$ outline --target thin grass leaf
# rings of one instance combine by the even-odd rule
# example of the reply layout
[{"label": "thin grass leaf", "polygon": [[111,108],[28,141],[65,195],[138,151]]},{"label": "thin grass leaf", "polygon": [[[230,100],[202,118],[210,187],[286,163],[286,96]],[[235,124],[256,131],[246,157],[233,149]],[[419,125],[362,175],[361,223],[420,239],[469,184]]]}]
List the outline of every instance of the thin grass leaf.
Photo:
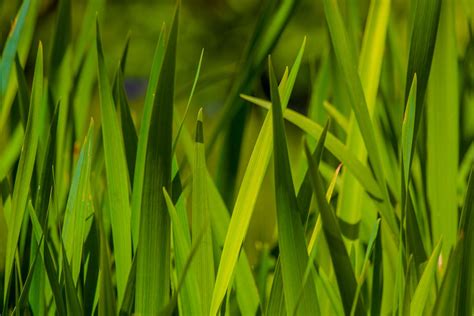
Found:
[{"label": "thin grass leaf", "polygon": [[294,215],[298,214],[298,206],[294,189],[290,166],[280,98],[277,84],[270,57],[269,59],[269,72],[272,103],[273,125],[273,138],[275,177],[275,190],[277,209],[278,237],[280,252],[284,293],[287,312],[293,314],[298,309],[298,314],[305,315],[314,315],[319,313],[319,308],[316,294],[316,290],[313,283],[307,283],[299,305],[298,291],[304,279],[304,271],[308,261],[303,225],[299,217]]},{"label": "thin grass leaf", "polygon": [[135,301],[136,305],[135,312],[145,314],[158,313],[165,307],[169,300],[170,276],[170,221],[162,190],[163,186],[169,191],[171,187],[172,151],[172,132],[176,51],[180,3],[178,2],[175,13],[156,88],[155,98],[153,104],[148,135],[144,168],[144,177],[139,230],[140,232],[137,257],[137,276]]},{"label": "thin grass leaf", "polygon": [[[226,292],[229,286],[244,238],[246,234],[255,203],[270,159],[272,142],[272,120],[271,116],[268,112],[256,142],[241,184],[241,186],[235,202],[230,223],[228,228],[219,266],[216,279],[211,306],[211,315],[216,315]],[[288,81],[284,88],[281,105],[286,108],[301,62],[304,51],[305,42],[304,40],[291,71]]]},{"label": "thin grass leaf", "polygon": [[83,255],[83,246],[86,235],[86,219],[93,211],[90,183],[90,179],[92,159],[92,152],[93,144],[92,135],[94,128],[93,120],[91,120],[89,130],[83,144],[71,183],[65,214],[64,223],[62,233],[62,238],[65,249],[65,254],[70,265],[72,274],[73,281],[77,286],[79,275],[81,270]]},{"label": "thin grass leaf", "polygon": [[358,73],[356,65],[355,51],[351,45],[336,0],[324,0],[324,8],[334,49],[338,63],[343,76],[351,107],[354,112],[371,164],[374,170],[375,177],[381,189],[383,198],[382,205],[379,209],[382,215],[389,225],[392,233],[392,237],[398,236],[398,227],[390,203],[380,156],[379,147],[376,140],[373,124],[369,112],[363,88]]},{"label": "thin grass leaf", "polygon": [[18,54],[15,57],[15,63],[16,75],[18,86],[18,93],[17,97],[20,108],[20,114],[22,121],[23,127],[26,128],[29,108],[30,101],[29,96],[29,92],[24,72],[21,66]]},{"label": "thin grass leaf", "polygon": [[[355,277],[346,248],[343,241],[340,228],[335,214],[326,200],[320,176],[318,172],[315,168],[315,164],[307,146],[306,145],[305,150],[312,178],[314,192],[322,221],[324,234],[326,238],[331,256],[337,281],[343,304],[345,313],[350,314],[356,292],[357,285]],[[356,309],[356,314],[360,315],[364,313],[364,307],[359,299]]]},{"label": "thin grass leaf", "polygon": [[75,287],[71,269],[67,259],[64,244],[61,240],[62,262],[62,269],[61,282],[64,287],[65,295],[66,299],[66,303],[68,314],[73,315],[82,315],[83,313],[79,291],[78,292],[76,287]]},{"label": "thin grass leaf", "polygon": [[349,122],[345,116],[341,113],[340,113],[338,109],[330,103],[326,101],[323,104],[324,108],[330,117],[332,117],[335,122],[347,133],[349,130]]},{"label": "thin grass leaf", "polygon": [[15,129],[10,136],[10,140],[8,144],[5,145],[0,154],[2,158],[0,161],[0,181],[2,181],[8,174],[17,160],[20,154],[24,139],[24,131],[22,126],[18,125]]},{"label": "thin grass leaf", "polygon": [[135,255],[132,265],[128,278],[127,285],[122,303],[119,314],[122,315],[128,315],[132,314],[133,310],[133,305],[135,296],[136,276],[136,264],[137,260]]},{"label": "thin grass leaf", "polygon": [[410,305],[410,315],[421,315],[426,308],[427,304],[428,297],[433,286],[434,285],[437,267],[442,245],[442,240],[440,240],[437,245],[434,249],[432,254],[428,262],[425,267],[422,275],[414,293]]},{"label": "thin grass leaf", "polygon": [[122,300],[127,282],[127,277],[129,273],[131,265],[131,256],[132,252],[130,228],[129,181],[127,171],[127,166],[125,152],[122,135],[121,135],[114,106],[110,84],[107,77],[98,22],[97,20],[97,36],[96,40],[98,61],[98,68],[100,103],[102,122],[102,130],[105,158],[105,162],[107,182],[107,190],[108,200],[110,204],[110,217],[112,225],[112,232],[115,254],[118,296],[119,303]]},{"label": "thin grass leaf", "polygon": [[26,208],[30,183],[31,182],[38,141],[38,136],[39,112],[42,101],[43,79],[43,55],[42,44],[40,43],[38,49],[33,82],[32,94],[29,114],[22,151],[13,190],[11,219],[7,219],[7,223],[9,224],[5,264],[4,293],[3,299],[5,304],[8,297],[10,283],[15,254],[20,235],[21,228]]},{"label": "thin grass leaf", "polygon": [[149,132],[154,101],[159,76],[161,72],[166,45],[165,46],[164,25],[161,30],[155,51],[144,103],[144,107],[138,139],[136,159],[136,164],[134,170],[133,187],[131,207],[132,209],[131,219],[132,235],[134,250],[137,248],[139,235],[140,215],[142,207],[142,199],[144,179],[145,169],[145,164],[148,142]]}]

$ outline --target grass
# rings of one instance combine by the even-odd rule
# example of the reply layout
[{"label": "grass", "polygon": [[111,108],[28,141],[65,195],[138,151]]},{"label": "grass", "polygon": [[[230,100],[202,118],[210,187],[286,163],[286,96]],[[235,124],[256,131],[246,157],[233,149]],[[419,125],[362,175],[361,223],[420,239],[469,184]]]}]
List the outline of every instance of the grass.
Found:
[{"label": "grass", "polygon": [[[335,0],[324,0],[317,4],[325,16],[325,52],[317,61],[307,115],[298,111],[292,95],[311,57],[305,52],[313,36],[304,37],[291,67],[278,74],[270,57],[301,2],[287,1],[263,5],[248,45],[217,115],[197,106],[199,92],[213,84],[212,80],[203,85],[207,54],[202,50],[186,98],[179,75],[182,4],[178,1],[169,25],[163,23],[157,42],[140,118],[136,118],[125,84],[127,59],[134,34],[123,38],[124,47],[111,79],[100,30],[106,27],[95,12],[105,4],[100,1],[89,0],[77,37],[71,23],[72,9],[70,0],[60,0],[50,48],[32,41],[39,12],[38,0],[23,0],[4,44],[0,64],[0,314],[197,315],[452,315],[472,315],[474,298],[474,138],[469,125],[474,92],[471,73],[474,13],[467,2],[419,0],[410,3],[402,19],[407,31],[400,28],[394,2],[371,0],[367,9]],[[24,66],[28,56],[36,54],[33,69]],[[271,241],[255,238],[255,234],[273,235]],[[261,75],[268,79],[263,90],[258,83]]]}]

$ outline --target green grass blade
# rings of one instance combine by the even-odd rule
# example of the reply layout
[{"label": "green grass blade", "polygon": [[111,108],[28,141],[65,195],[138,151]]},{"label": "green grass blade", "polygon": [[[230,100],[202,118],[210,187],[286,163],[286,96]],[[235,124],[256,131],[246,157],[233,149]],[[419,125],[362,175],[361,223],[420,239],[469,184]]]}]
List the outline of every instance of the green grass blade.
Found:
[{"label": "green grass blade", "polygon": [[62,259],[62,278],[61,278],[65,293],[67,310],[69,315],[82,315],[83,313],[79,291],[75,287],[71,269],[67,259],[63,241],[61,241]]},{"label": "green grass blade", "polygon": [[132,236],[134,248],[135,250],[137,248],[139,235],[140,216],[142,205],[142,199],[145,168],[145,163],[148,141],[154,98],[163,61],[165,49],[165,44],[164,27],[162,27],[155,51],[144,103],[144,107],[138,139],[136,159],[136,164],[134,170],[132,201],[132,212],[131,216]]},{"label": "green grass blade", "polygon": [[458,173],[459,153],[459,119],[460,107],[458,61],[458,53],[456,45],[455,16],[455,1],[442,1],[439,25],[428,87],[427,127],[427,148],[426,181],[428,196],[428,201],[430,205],[434,241],[443,236],[443,256],[447,259],[449,251],[455,244],[457,239],[458,217],[456,178]]},{"label": "green grass blade", "polygon": [[24,71],[21,66],[18,54],[15,57],[15,62],[16,76],[18,84],[18,93],[17,95],[20,108],[20,113],[23,125],[23,127],[26,127],[27,123],[28,114],[30,101],[28,88],[25,76]]},{"label": "green grass blade", "polygon": [[344,77],[344,83],[348,93],[349,101],[355,116],[371,163],[374,170],[375,177],[383,194],[383,206],[379,208],[380,212],[391,228],[392,236],[398,236],[398,227],[389,200],[388,192],[386,186],[384,172],[381,161],[379,149],[376,139],[373,124],[369,112],[363,88],[357,71],[355,53],[352,47],[341,16],[336,0],[324,0],[324,8],[334,49],[338,63]]},{"label": "green grass blade", "polygon": [[422,315],[426,307],[428,298],[433,286],[434,286],[436,273],[442,244],[442,240],[440,240],[434,250],[428,262],[425,267],[422,275],[414,293],[410,305],[410,315]]},{"label": "green grass blade", "polygon": [[18,125],[10,136],[10,140],[9,143],[5,145],[0,154],[2,158],[0,161],[0,181],[2,181],[8,174],[12,168],[17,159],[20,154],[24,138],[24,130],[22,126]]},{"label": "green grass blade", "polygon": [[22,151],[19,163],[13,191],[11,218],[6,220],[9,225],[5,264],[4,293],[3,301],[6,302],[14,260],[14,256],[16,251],[20,235],[20,232],[26,208],[30,184],[32,177],[38,142],[38,135],[39,113],[43,95],[43,52],[41,42],[39,45],[35,68],[30,108],[29,114]]},{"label": "green grass blade", "polygon": [[471,170],[468,182],[467,191],[464,203],[461,220],[461,227],[460,235],[464,238],[463,247],[463,256],[461,264],[461,279],[458,292],[459,293],[457,310],[458,314],[468,315],[472,314],[474,304],[472,300],[474,289],[474,269],[472,265],[474,258],[474,167],[471,167]]},{"label": "green grass blade", "polygon": [[100,104],[102,123],[102,128],[107,184],[107,193],[109,203],[112,232],[115,254],[118,296],[119,303],[121,301],[124,293],[131,264],[131,256],[132,252],[130,228],[129,182],[123,140],[119,127],[116,113],[113,101],[111,88],[107,76],[100,35],[99,26],[97,20],[97,36],[96,41],[97,49]]},{"label": "green grass blade", "polygon": [[82,147],[72,180],[67,203],[62,233],[62,237],[65,249],[65,254],[70,265],[74,284],[77,284],[82,264],[83,246],[86,235],[86,222],[87,218],[92,212],[92,201],[90,183],[90,179],[92,159],[92,153],[93,143],[92,136],[94,124],[91,120],[89,131]]},{"label": "green grass blade", "polygon": [[[183,209],[183,215],[179,217],[178,213],[165,189],[164,194],[168,210],[173,227],[173,243],[174,247],[177,273],[180,278],[183,276],[186,259],[192,249],[191,240],[188,229],[188,222],[183,220],[186,210]],[[195,273],[189,273],[184,280],[184,286],[179,295],[182,307],[182,314],[190,315],[194,315],[202,313],[201,297],[199,294],[199,284],[197,281],[197,277]]]},{"label": "green grass blade", "polygon": [[299,297],[299,291],[304,278],[304,273],[308,260],[303,225],[298,215],[298,206],[294,189],[290,166],[280,98],[277,84],[271,61],[269,58],[269,71],[271,94],[272,99],[274,163],[275,169],[275,191],[277,206],[278,239],[279,243],[283,284],[287,313],[293,314],[298,309],[298,314],[305,315],[314,315],[320,312],[316,295],[316,290],[312,282],[307,283],[300,303],[298,305]]},{"label": "green grass blade", "polygon": [[[314,192],[322,221],[324,234],[326,238],[331,256],[337,281],[343,304],[345,313],[350,314],[356,292],[357,285],[354,272],[351,265],[350,259],[344,244],[340,228],[336,217],[331,207],[326,200],[325,194],[320,176],[315,167],[315,164],[306,145],[306,153],[312,178]],[[355,310],[357,315],[364,313],[364,308],[360,299]]]},{"label": "green grass blade", "polygon": [[168,304],[170,283],[170,221],[162,190],[164,186],[168,191],[171,187],[172,143],[172,131],[176,53],[179,13],[179,4],[178,2],[163,61],[163,65],[160,70],[150,121],[144,171],[144,177],[140,219],[140,233],[137,257],[137,277],[135,302],[136,306],[135,312],[144,314],[157,313]]},{"label": "green grass blade", "polygon": [[205,156],[202,114],[202,107],[198,115],[195,138],[195,166],[193,175],[192,192],[192,238],[193,244],[200,234],[204,234],[201,246],[197,249],[196,258],[194,266],[194,273],[200,286],[201,304],[202,309],[201,312],[204,315],[209,313],[215,276],[214,271],[213,241],[211,227],[208,223],[210,222],[209,202],[206,181],[207,170]]},{"label": "green grass blade", "polygon": [[[241,184],[241,188],[238,193],[227,232],[216,279],[211,306],[211,315],[216,315],[220,305],[228,288],[249,223],[253,210],[271,155],[272,137],[272,121],[271,116],[268,112],[256,142]],[[304,51],[305,41],[301,47],[293,66],[285,88],[286,93],[283,93],[282,102],[282,106],[286,108],[301,62]]]}]

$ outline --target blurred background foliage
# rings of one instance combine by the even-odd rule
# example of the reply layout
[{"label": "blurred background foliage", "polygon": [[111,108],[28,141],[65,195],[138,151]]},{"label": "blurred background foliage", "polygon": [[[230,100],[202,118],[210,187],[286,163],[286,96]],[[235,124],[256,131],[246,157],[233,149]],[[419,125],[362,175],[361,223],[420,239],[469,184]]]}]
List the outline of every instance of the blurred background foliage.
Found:
[{"label": "blurred background foliage", "polygon": [[[197,111],[202,105],[206,118],[206,133],[210,134],[219,112],[222,108],[234,79],[242,69],[241,62],[256,25],[259,15],[267,5],[278,5],[285,0],[183,0],[179,33],[175,98],[177,106],[184,111],[202,48],[204,56],[200,77],[186,124],[191,131]],[[271,54],[279,78],[287,65],[291,65],[304,38],[308,37],[303,63],[288,106],[307,115],[322,125],[328,117],[321,102],[328,100],[337,104],[339,111],[348,118],[351,108],[341,100],[332,100],[332,90],[338,89],[339,73],[335,65],[321,0],[298,0]],[[165,21],[168,26],[175,4],[175,0],[123,0],[107,1],[103,0],[98,13],[103,32],[103,43],[110,76],[115,70],[128,36],[130,40],[125,76],[125,83],[134,121],[139,126],[145,92],[154,52],[160,29]],[[221,139],[209,154],[209,167],[214,175],[228,206],[232,205],[248,160],[266,111],[246,104],[243,109],[233,116],[229,126],[238,127],[237,133]],[[460,158],[463,157],[474,137],[474,45],[472,41],[472,28],[466,22],[472,14],[473,7],[472,0],[458,0],[456,8],[456,34],[459,63],[465,70],[459,73],[465,90],[462,95],[470,100],[462,103]],[[273,175],[270,167],[260,194],[246,240],[246,248],[252,262],[257,262],[262,247],[269,249],[276,243],[276,222],[274,210]],[[44,0],[40,2],[39,14],[30,52],[25,67],[26,79],[31,82],[33,73],[35,52],[39,39],[43,42],[46,52],[50,50],[58,11],[59,0]],[[399,65],[407,65],[409,26],[411,22],[414,1],[404,0],[393,0],[388,36],[397,41],[399,56],[395,56]],[[344,0],[339,2],[348,28],[353,34],[357,50],[359,50],[370,0]],[[15,16],[21,4],[21,0],[2,0],[0,7],[0,50],[2,50]],[[297,128],[287,123],[291,160],[296,164],[303,159],[302,134]],[[71,1],[72,23],[72,44],[78,38],[87,4],[85,0]],[[252,85],[249,94],[269,99],[267,72],[263,69]],[[394,82],[400,93],[391,100],[401,122],[403,107],[403,82]],[[95,89],[89,111],[96,121],[100,121],[97,87]],[[232,160],[242,165],[220,165],[224,150],[230,151],[228,155],[241,158]],[[324,84],[318,83],[318,76],[324,67],[328,67],[330,82]],[[346,134],[334,124],[332,132],[344,142]],[[86,132],[87,120],[82,123],[82,135],[75,135],[76,142],[80,143]],[[302,182],[302,173],[295,172],[295,186]],[[337,161],[327,154],[326,161],[333,161],[332,168],[337,167]],[[8,139],[8,135],[0,135],[0,147]],[[385,60],[384,69],[389,67]]]}]

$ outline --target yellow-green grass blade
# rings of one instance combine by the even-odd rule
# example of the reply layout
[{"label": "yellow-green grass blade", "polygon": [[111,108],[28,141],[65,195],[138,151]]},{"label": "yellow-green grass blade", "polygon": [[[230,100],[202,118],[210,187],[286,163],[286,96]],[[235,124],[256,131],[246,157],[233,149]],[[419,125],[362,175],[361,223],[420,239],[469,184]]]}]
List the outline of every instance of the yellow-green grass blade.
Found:
[{"label": "yellow-green grass blade", "polygon": [[[212,301],[210,315],[216,315],[226,292],[229,286],[239,254],[253,211],[260,187],[267,169],[271,154],[272,140],[272,123],[271,114],[268,112],[256,142],[246,170],[235,202],[224,245],[218,269]],[[304,51],[305,41],[301,47],[291,71],[288,82],[285,86],[281,103],[284,108],[286,108],[301,62]]]},{"label": "yellow-green grass blade", "polygon": [[[324,235],[325,235],[332,260],[337,281],[342,300],[345,313],[350,314],[356,292],[357,285],[354,272],[351,265],[350,259],[344,244],[342,234],[336,217],[331,207],[328,203],[326,199],[321,178],[308,148],[306,144],[305,150],[308,161],[314,192],[322,222]],[[359,315],[364,313],[364,308],[360,299],[357,301],[356,314]]]},{"label": "yellow-green grass blade", "polygon": [[[361,83],[367,103],[367,107],[370,117],[373,118],[376,104],[376,99],[383,60],[384,48],[390,10],[391,0],[380,0],[371,1],[369,12],[366,24],[361,52],[359,60],[358,69]],[[345,236],[352,240],[356,239],[359,233],[360,222],[362,217],[363,201],[363,188],[357,180],[351,173],[343,172],[342,177],[342,185],[337,207],[337,213],[340,221],[345,224],[340,226]],[[346,144],[348,151],[353,152],[357,158],[365,162],[367,158],[367,152],[364,146],[363,140],[356,121],[354,115],[350,115],[348,134]],[[355,260],[361,260],[361,258]]]},{"label": "yellow-green grass blade", "polygon": [[442,240],[440,240],[437,245],[433,251],[429,260],[425,267],[415,291],[412,298],[410,305],[410,315],[422,315],[424,310],[430,313],[430,309],[426,310],[428,298],[435,284],[436,273],[438,266],[440,251],[441,253]]},{"label": "yellow-green grass blade", "polygon": [[155,51],[144,103],[144,107],[138,139],[136,159],[136,164],[134,170],[133,187],[131,208],[132,208],[131,220],[132,234],[134,250],[137,248],[139,235],[140,216],[142,205],[143,186],[145,170],[145,161],[152,113],[154,98],[157,86],[159,74],[160,74],[164,56],[165,48],[165,44],[164,27],[162,27]]},{"label": "yellow-green grass blade", "polygon": [[461,315],[468,315],[472,314],[474,304],[472,298],[474,295],[474,269],[472,263],[474,259],[474,167],[471,167],[471,170],[468,182],[466,196],[464,201],[464,205],[461,218],[460,233],[461,238],[464,238],[463,245],[463,256],[461,264],[461,278],[458,292],[459,296],[457,300],[457,313]]},{"label": "yellow-green grass blade", "polygon": [[62,233],[62,237],[66,253],[65,254],[70,265],[74,284],[77,285],[82,264],[83,246],[86,235],[86,219],[91,214],[93,209],[92,204],[90,181],[93,141],[92,136],[94,124],[91,120],[89,131],[82,147],[72,180],[67,203]]},{"label": "yellow-green grass blade", "polygon": [[[351,171],[372,197],[379,201],[383,198],[378,184],[367,167],[353,154],[347,150],[345,146],[337,137],[330,133],[328,133],[327,141],[325,143],[325,147]],[[319,139],[324,127],[301,114],[291,109],[286,109],[283,114],[285,119],[297,126],[306,133],[315,139]],[[243,98],[252,103],[265,108],[269,109],[271,105],[269,101],[263,100],[258,98],[242,95]]]},{"label": "yellow-green grass blade", "polygon": [[354,51],[351,46],[345,26],[340,13],[338,5],[336,0],[324,0],[324,9],[337,61],[344,78],[344,82],[348,95],[348,99],[353,111],[366,148],[368,153],[369,160],[374,170],[375,178],[378,183],[381,190],[383,199],[382,204],[384,206],[379,207],[380,212],[389,225],[393,236],[398,236],[398,227],[390,203],[379,151],[379,146],[376,140],[374,127],[368,109],[363,87],[360,80],[356,65],[357,65]]},{"label": "yellow-green grass blade", "polygon": [[38,142],[38,135],[39,113],[43,95],[43,53],[42,44],[40,43],[38,49],[35,68],[29,115],[21,154],[19,162],[13,190],[11,218],[7,218],[8,232],[5,265],[4,290],[4,295],[3,299],[5,304],[8,297],[11,276],[14,260],[23,220],[26,208],[30,184],[32,177]]},{"label": "yellow-green grass blade", "polygon": [[103,144],[104,148],[107,186],[107,195],[109,203],[110,215],[116,267],[118,297],[119,303],[122,300],[127,282],[127,278],[131,266],[132,252],[130,228],[129,184],[123,139],[120,131],[112,95],[110,84],[107,76],[98,22],[97,20],[97,33],[96,43],[97,47],[98,67],[99,88]]},{"label": "yellow-green grass blade", "polygon": [[460,104],[459,91],[458,56],[455,32],[455,1],[442,1],[441,10],[438,30],[427,94],[427,139],[426,184],[431,214],[434,242],[443,236],[443,255],[447,260],[450,249],[456,244],[458,219],[456,178],[458,173],[459,151],[459,116]]},{"label": "yellow-green grass blade", "polygon": [[323,103],[324,108],[329,116],[347,133],[349,130],[349,122],[345,116],[334,106],[325,100]]},{"label": "yellow-green grass blade", "polygon": [[210,219],[209,200],[207,190],[207,180],[206,182],[207,170],[205,156],[202,110],[202,107],[199,111],[196,125],[195,144],[195,166],[193,175],[192,192],[192,240],[194,244],[198,236],[203,233],[203,239],[201,244],[196,253],[196,259],[194,263],[194,273],[200,286],[201,306],[201,313],[204,315],[209,313],[215,277],[214,270],[213,241],[211,226],[209,225]]},{"label": "yellow-green grass blade", "polygon": [[172,151],[172,132],[174,93],[176,50],[178,30],[179,10],[179,2],[178,2],[158,79],[156,87],[156,91],[152,109],[145,156],[143,186],[139,231],[139,241],[137,249],[137,274],[135,300],[135,313],[152,314],[157,313],[166,306],[169,300],[170,278],[170,221],[162,190],[163,186],[168,192],[171,187]]},{"label": "yellow-green grass blade", "polygon": [[275,172],[275,191],[277,210],[278,238],[281,262],[281,267],[286,308],[288,314],[293,314],[298,310],[297,314],[306,315],[314,315],[320,312],[315,288],[312,282],[306,284],[300,303],[298,297],[300,288],[304,278],[304,273],[308,260],[303,226],[301,219],[298,215],[298,206],[292,178],[285,132],[280,98],[277,84],[270,57],[269,59],[269,71],[271,95],[272,99],[273,129],[273,148]]},{"label": "yellow-green grass blade", "polygon": [[[187,256],[188,256],[191,250],[191,238],[188,230],[189,225],[187,221],[183,201],[178,201],[178,206],[181,202],[181,212],[179,213],[173,204],[166,190],[164,190],[164,195],[168,210],[171,219],[173,232],[173,242],[175,254],[176,266],[178,277],[183,276]],[[202,313],[201,297],[199,294],[200,289],[196,274],[194,273],[188,273],[185,278],[183,288],[179,294],[179,298],[182,308],[180,311],[183,315],[194,315]]]}]

